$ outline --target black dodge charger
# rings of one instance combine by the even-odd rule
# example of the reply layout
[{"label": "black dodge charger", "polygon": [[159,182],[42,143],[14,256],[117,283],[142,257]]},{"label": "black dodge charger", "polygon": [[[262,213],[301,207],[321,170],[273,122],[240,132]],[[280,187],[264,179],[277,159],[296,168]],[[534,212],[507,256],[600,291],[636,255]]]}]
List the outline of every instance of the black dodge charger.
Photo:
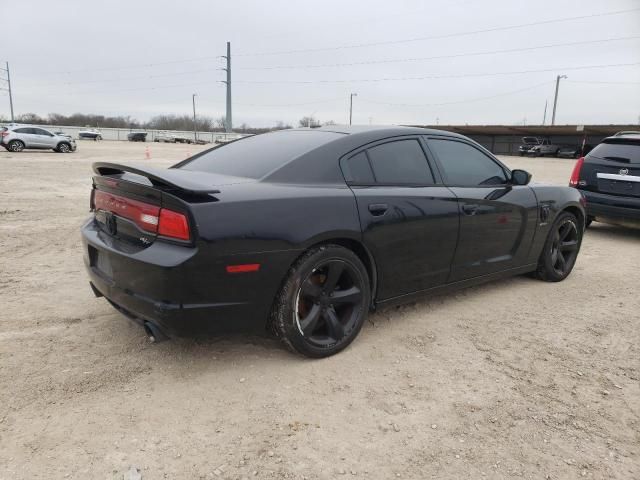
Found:
[{"label": "black dodge charger", "polygon": [[92,215],[82,228],[85,260],[94,294],[105,297],[120,312],[143,325],[151,339],[211,332],[272,330],[293,350],[312,357],[329,356],[346,347],[359,332],[370,310],[378,306],[411,301],[424,294],[465,287],[502,277],[530,272],[544,281],[560,281],[570,275],[580,248],[585,222],[583,196],[574,188],[529,184],[531,176],[523,170],[510,170],[485,149],[463,136],[441,131],[406,127],[335,127],[298,129],[253,136],[207,150],[168,169],[126,166],[114,163],[95,163],[91,200]]}]

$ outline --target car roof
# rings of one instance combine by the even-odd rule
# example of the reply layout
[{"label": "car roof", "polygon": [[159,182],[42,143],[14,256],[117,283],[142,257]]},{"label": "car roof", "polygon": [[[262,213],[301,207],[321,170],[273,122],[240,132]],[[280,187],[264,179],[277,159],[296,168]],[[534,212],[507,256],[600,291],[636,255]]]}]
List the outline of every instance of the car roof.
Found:
[{"label": "car roof", "polygon": [[339,133],[349,135],[362,135],[376,133],[382,138],[387,136],[408,135],[416,134],[425,135],[441,135],[461,138],[465,138],[461,135],[456,133],[441,130],[409,126],[383,125],[329,125],[313,129],[311,130]]},{"label": "car roof", "polygon": [[337,159],[369,144],[381,140],[411,135],[428,135],[469,140],[462,135],[452,132],[408,126],[363,126],[329,125],[318,128],[304,128],[283,130],[278,132],[268,133],[263,135],[279,135],[288,132],[297,131],[331,133],[335,134],[335,138],[291,160],[266,176],[260,181],[278,183],[287,183],[291,182],[304,183],[330,183],[345,182],[337,165],[326,161],[327,158]]},{"label": "car roof", "polygon": [[640,142],[640,132],[633,133],[629,132],[622,135],[618,134],[614,135],[615,136],[608,137],[603,140],[603,143],[625,143],[630,141],[634,143]]}]

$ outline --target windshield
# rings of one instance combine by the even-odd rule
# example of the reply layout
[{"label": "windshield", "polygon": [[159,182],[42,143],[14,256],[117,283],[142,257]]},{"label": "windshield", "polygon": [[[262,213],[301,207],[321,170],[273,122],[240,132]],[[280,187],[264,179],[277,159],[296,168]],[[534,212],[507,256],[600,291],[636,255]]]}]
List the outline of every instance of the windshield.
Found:
[{"label": "windshield", "polygon": [[633,143],[602,143],[597,146],[590,152],[589,157],[595,157],[600,159],[617,161],[636,164],[640,164],[640,143]]},{"label": "windshield", "polygon": [[291,130],[262,134],[244,138],[213,149],[178,167],[187,170],[201,171],[226,175],[258,179],[263,177],[270,172],[296,158],[318,147],[341,137],[344,134],[308,129],[310,130]]},{"label": "windshield", "polygon": [[523,143],[528,144],[536,144],[540,143],[538,139],[534,137],[523,137],[522,139]]}]

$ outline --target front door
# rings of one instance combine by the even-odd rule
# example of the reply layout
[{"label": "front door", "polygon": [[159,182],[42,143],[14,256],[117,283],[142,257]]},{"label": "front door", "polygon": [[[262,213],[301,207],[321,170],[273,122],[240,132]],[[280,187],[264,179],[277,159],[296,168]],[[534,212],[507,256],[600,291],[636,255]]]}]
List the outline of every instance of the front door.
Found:
[{"label": "front door", "polygon": [[508,180],[508,171],[494,158],[474,145],[463,140],[446,139],[441,137],[428,139],[429,149],[435,154],[445,182],[457,197],[460,214],[460,234],[449,281],[453,282],[513,268],[525,264],[530,249],[537,220],[537,200],[530,186],[512,186]]},{"label": "front door", "polygon": [[458,208],[456,196],[448,189],[437,182],[425,155],[423,141],[418,137],[398,137],[375,143],[343,160],[342,164],[345,176],[356,198],[363,234],[363,241],[375,257],[378,273],[378,300],[383,300],[425,289],[445,283],[449,275],[458,236]]},{"label": "front door", "polygon": [[39,128],[33,128],[33,137],[36,144],[37,148],[53,148],[56,146],[54,141],[55,137],[49,132],[43,129]]}]

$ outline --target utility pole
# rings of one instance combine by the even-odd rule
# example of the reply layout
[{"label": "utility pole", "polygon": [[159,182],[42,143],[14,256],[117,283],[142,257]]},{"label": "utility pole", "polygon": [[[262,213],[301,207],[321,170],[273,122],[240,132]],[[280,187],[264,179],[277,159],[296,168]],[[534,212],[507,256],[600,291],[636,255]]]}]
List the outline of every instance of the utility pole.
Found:
[{"label": "utility pole", "polygon": [[[4,69],[0,68],[0,70],[2,70],[6,72],[7,77],[6,79],[7,83],[7,87],[9,98],[10,105],[11,121],[13,124],[14,120],[14,113],[12,95],[9,66],[8,62],[6,62],[6,68]],[[3,89],[4,91],[4,88],[0,88]]]},{"label": "utility pole", "polygon": [[353,102],[353,97],[358,95],[356,94],[358,93],[351,93],[350,96],[350,101],[349,120],[349,125],[352,125],[352,120]]},{"label": "utility pole", "polygon": [[195,92],[193,95],[192,93],[193,113],[193,121],[194,137],[194,141],[197,142],[197,132],[196,113],[195,98],[197,95]]},{"label": "utility pole", "polygon": [[222,82],[226,84],[226,107],[225,126],[225,130],[228,134],[232,132],[232,114],[231,91],[231,51],[230,42],[227,42],[227,55],[222,57],[226,59],[226,68],[222,69],[226,71],[226,81]]},{"label": "utility pole", "polygon": [[544,126],[546,122],[546,118],[547,108],[548,100],[545,100],[545,105],[544,109],[543,120],[542,125]]},{"label": "utility pole", "polygon": [[565,75],[558,75],[556,79],[556,84],[554,100],[553,108],[551,126],[555,125],[556,112],[558,96],[559,88],[559,84],[561,79],[565,79],[568,77]]}]

